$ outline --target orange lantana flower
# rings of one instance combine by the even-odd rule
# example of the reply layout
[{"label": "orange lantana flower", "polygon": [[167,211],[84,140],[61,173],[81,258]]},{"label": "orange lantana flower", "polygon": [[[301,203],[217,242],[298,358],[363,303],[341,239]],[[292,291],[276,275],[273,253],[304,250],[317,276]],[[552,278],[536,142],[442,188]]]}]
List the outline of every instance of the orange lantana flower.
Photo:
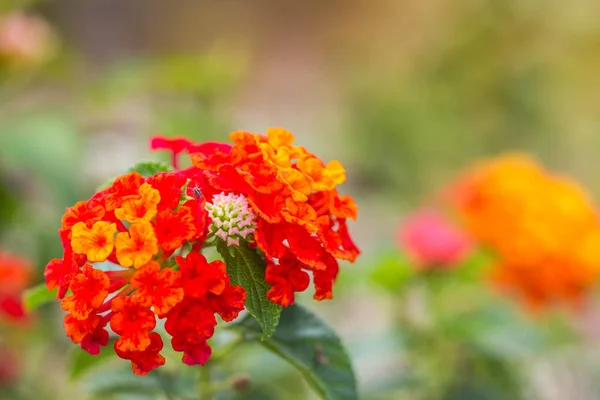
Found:
[{"label": "orange lantana flower", "polygon": [[345,171],[341,163],[335,160],[330,162],[326,165],[319,159],[314,156],[307,156],[298,160],[298,169],[308,177],[310,181],[312,189],[316,191],[326,191],[333,190],[336,185],[344,183],[346,179]]},{"label": "orange lantana flower", "polygon": [[159,262],[151,261],[135,273],[130,282],[133,288],[139,288],[132,296],[132,300],[137,303],[146,307],[152,306],[155,312],[158,316],[162,316],[169,312],[172,308],[182,300],[184,296],[184,289],[176,286],[176,281],[179,277],[179,273],[167,268],[161,271]]},{"label": "orange lantana flower", "polygon": [[102,262],[106,260],[113,250],[115,242],[115,234],[117,229],[115,224],[105,221],[96,221],[90,229],[85,222],[78,222],[72,227],[71,238],[71,245],[74,252],[80,254],[85,254],[89,262]]},{"label": "orange lantana flower", "polygon": [[82,272],[74,276],[70,286],[73,294],[63,299],[62,304],[62,308],[67,311],[74,317],[79,320],[85,320],[96,309],[102,305],[108,294],[108,290],[110,283],[109,277],[103,272],[95,269],[87,263]]},{"label": "orange lantana flower", "polygon": [[160,353],[163,347],[163,342],[161,336],[155,332],[150,332],[149,336],[150,342],[147,348],[141,351],[123,351],[121,346],[115,346],[115,351],[118,356],[124,359],[132,361],[132,371],[137,375],[146,375],[149,371],[159,367],[165,364],[166,360]]},{"label": "orange lantana flower", "polygon": [[129,232],[122,232],[117,235],[115,244],[116,250],[116,257],[122,267],[129,267],[133,266],[137,269],[148,263],[158,251],[158,242],[152,226],[149,222],[137,222],[130,225]]},{"label": "orange lantana flower", "polygon": [[139,194],[139,188],[145,181],[143,176],[137,172],[132,172],[116,178],[113,184],[108,189],[102,200],[107,211],[113,211],[122,206],[122,204],[131,199],[138,198]]},{"label": "orange lantana flower", "polygon": [[310,233],[313,234],[317,233],[318,229],[317,225],[315,224],[317,215],[314,209],[307,203],[296,203],[291,198],[287,198],[285,207],[283,207],[281,212],[285,220],[288,222],[302,226]]},{"label": "orange lantana flower", "polygon": [[99,354],[101,346],[106,346],[109,339],[109,335],[105,327],[108,324],[104,317],[94,313],[90,313],[87,318],[82,320],[76,318],[71,314],[67,314],[64,319],[64,326],[67,336],[76,344],[80,344],[81,347],[88,352],[93,355]]},{"label": "orange lantana flower", "polygon": [[88,228],[92,227],[94,223],[101,220],[105,213],[105,209],[100,206],[92,206],[86,201],[77,202],[73,207],[67,209],[62,219],[62,229],[69,229],[79,222],[85,222]]},{"label": "orange lantana flower", "polygon": [[305,174],[296,169],[290,168],[286,168],[279,171],[279,178],[289,189],[295,201],[304,202],[308,201],[308,196],[312,191],[311,185],[309,180]]},{"label": "orange lantana flower", "polygon": [[157,207],[161,200],[160,194],[158,190],[153,188],[149,183],[143,183],[139,189],[139,197],[133,197],[125,201],[121,206],[121,207],[115,210],[115,217],[121,220],[129,221],[130,222],[151,221],[157,213]]},{"label": "orange lantana flower", "polygon": [[296,158],[303,152],[300,148],[292,145],[294,140],[294,137],[292,133],[282,128],[269,128],[267,131],[267,140],[259,144],[260,147],[266,160],[268,160],[279,167],[286,169],[291,168],[292,163],[292,159]]},{"label": "orange lantana flower", "polygon": [[115,348],[122,352],[131,351],[144,351],[150,346],[151,342],[150,333],[156,326],[156,321],[154,313],[149,309],[134,302],[132,298],[124,297],[118,297],[112,303],[112,310],[114,313],[110,320],[110,326],[113,331],[121,336],[115,343]]},{"label": "orange lantana flower", "polygon": [[182,206],[175,212],[168,210],[161,211],[156,217],[156,221],[154,224],[155,232],[159,245],[165,253],[171,253],[187,241],[192,239],[196,232],[192,210],[188,207]]}]

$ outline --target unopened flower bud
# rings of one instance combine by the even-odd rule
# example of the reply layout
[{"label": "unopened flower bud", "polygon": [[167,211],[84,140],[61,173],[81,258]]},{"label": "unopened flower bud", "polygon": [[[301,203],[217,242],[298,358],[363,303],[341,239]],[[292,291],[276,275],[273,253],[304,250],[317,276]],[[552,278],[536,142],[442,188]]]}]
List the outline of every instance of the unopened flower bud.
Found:
[{"label": "unopened flower bud", "polygon": [[243,393],[249,390],[251,386],[251,380],[249,376],[247,375],[238,375],[233,377],[232,377],[230,382],[233,389],[238,393]]},{"label": "unopened flower bud", "polygon": [[226,195],[222,193],[213,196],[212,203],[207,203],[206,208],[212,221],[209,229],[210,233],[226,242],[228,246],[235,245],[239,245],[239,240],[248,238],[256,229],[256,215],[249,205],[245,195],[240,195],[230,194]]}]

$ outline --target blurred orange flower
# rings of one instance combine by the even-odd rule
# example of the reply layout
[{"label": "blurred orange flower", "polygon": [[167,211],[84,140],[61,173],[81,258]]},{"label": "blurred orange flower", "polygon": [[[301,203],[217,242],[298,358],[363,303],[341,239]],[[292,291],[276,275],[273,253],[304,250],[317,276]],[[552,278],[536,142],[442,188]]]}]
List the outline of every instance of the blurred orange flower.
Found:
[{"label": "blurred orange flower", "polygon": [[509,154],[481,164],[468,171],[454,188],[452,199],[468,230],[479,241],[493,250],[499,257],[499,263],[494,272],[494,280],[502,286],[513,290],[522,296],[531,305],[537,307],[560,301],[566,301],[572,304],[578,303],[586,290],[596,283],[600,270],[600,226],[595,206],[584,190],[570,179],[549,173],[528,156],[520,154]]}]

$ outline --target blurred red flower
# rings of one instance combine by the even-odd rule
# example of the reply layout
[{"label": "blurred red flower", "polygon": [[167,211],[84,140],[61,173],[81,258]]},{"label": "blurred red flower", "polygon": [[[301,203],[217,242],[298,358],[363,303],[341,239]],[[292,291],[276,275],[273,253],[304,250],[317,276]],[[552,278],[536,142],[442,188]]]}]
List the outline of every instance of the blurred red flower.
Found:
[{"label": "blurred red flower", "polygon": [[30,281],[32,274],[31,264],[23,258],[1,251],[0,252],[0,318],[10,321],[22,321],[26,319],[26,314],[21,299],[22,293]]}]

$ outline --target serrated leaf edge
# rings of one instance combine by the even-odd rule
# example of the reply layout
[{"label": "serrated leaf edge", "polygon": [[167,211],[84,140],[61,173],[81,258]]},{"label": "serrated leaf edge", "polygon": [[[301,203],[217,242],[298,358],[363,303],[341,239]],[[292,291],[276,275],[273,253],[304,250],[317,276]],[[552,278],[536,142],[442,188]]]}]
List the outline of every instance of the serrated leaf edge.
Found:
[{"label": "serrated leaf edge", "polygon": [[[271,326],[265,326],[261,324],[263,331],[262,341],[266,339],[266,338],[271,337],[277,328],[280,318],[282,307],[273,303],[279,308],[279,312],[275,318]],[[250,264],[247,257],[245,257],[244,252],[241,248],[237,248],[237,251],[243,259],[247,268]],[[259,299],[262,320],[266,322],[265,318],[267,315],[264,309],[263,304]],[[253,283],[256,291],[261,292],[259,285],[258,278]],[[249,267],[251,276],[253,273],[252,269],[253,268]],[[265,281],[263,286],[269,286]],[[268,298],[265,298],[266,301],[271,302]],[[252,313],[248,310],[251,315]],[[255,318],[257,317],[253,315]],[[247,250],[250,251],[250,249]]]}]

